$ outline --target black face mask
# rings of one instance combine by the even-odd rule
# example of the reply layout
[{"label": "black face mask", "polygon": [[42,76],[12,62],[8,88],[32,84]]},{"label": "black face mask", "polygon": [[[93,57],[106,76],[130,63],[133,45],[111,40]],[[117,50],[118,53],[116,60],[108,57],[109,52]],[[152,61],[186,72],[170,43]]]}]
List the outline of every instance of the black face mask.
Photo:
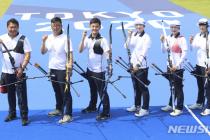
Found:
[{"label": "black face mask", "polygon": [[176,38],[178,38],[180,36],[180,32],[178,32],[175,36],[172,34],[171,35],[172,38],[173,36]]},{"label": "black face mask", "polygon": [[101,46],[101,39],[98,40],[97,39],[94,45],[93,50],[95,54],[102,55],[103,53],[104,52],[102,47]]},{"label": "black face mask", "polygon": [[[144,29],[139,35],[139,37],[142,37],[145,33]],[[138,35],[138,33],[137,31],[134,35],[134,36]]]},{"label": "black face mask", "polygon": [[98,40],[96,39],[101,39],[102,38],[100,33],[98,33],[96,37],[93,37],[91,33],[88,38],[93,39],[91,40],[95,39]]},{"label": "black face mask", "polygon": [[63,34],[63,30],[62,29],[59,35]]},{"label": "black face mask", "polygon": [[206,32],[208,33],[200,33],[200,36],[203,36],[205,38],[209,35],[209,31]]},{"label": "black face mask", "polygon": [[99,32],[95,38],[91,36],[93,35],[92,34],[87,38],[89,38],[93,39],[91,40],[96,39],[96,41],[93,47],[93,50],[95,54],[102,55],[103,53],[104,52],[102,47],[101,46],[101,38],[102,38],[100,34]]}]

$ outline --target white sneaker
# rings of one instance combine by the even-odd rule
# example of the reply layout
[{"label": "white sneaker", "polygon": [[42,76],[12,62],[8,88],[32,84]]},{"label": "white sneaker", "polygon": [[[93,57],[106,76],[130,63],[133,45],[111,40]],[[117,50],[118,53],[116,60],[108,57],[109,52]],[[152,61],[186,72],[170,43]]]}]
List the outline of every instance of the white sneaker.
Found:
[{"label": "white sneaker", "polygon": [[201,104],[196,103],[191,105],[190,104],[189,109],[202,109],[203,105],[202,107],[202,104]]},{"label": "white sneaker", "polygon": [[144,109],[139,110],[141,111],[135,113],[135,116],[138,117],[142,117],[148,115],[149,115],[149,111]]},{"label": "white sneaker", "polygon": [[69,122],[71,122],[73,120],[72,116],[68,115],[64,115],[62,119],[59,120],[59,123],[62,124]]},{"label": "white sneaker", "polygon": [[61,116],[62,114],[62,112],[60,110],[56,109],[48,113],[48,116]]},{"label": "white sneaker", "polygon": [[169,114],[172,116],[178,116],[182,114],[184,112],[181,110],[175,109],[174,111]]},{"label": "white sneaker", "polygon": [[166,106],[161,108],[161,110],[166,112],[174,110],[173,109],[171,106],[167,105],[166,105]]},{"label": "white sneaker", "polygon": [[132,105],[132,106],[125,109],[129,112],[135,112],[136,110],[136,109],[135,105]]},{"label": "white sneaker", "polygon": [[204,116],[210,115],[210,109],[205,109],[202,113],[201,111],[201,115]]}]

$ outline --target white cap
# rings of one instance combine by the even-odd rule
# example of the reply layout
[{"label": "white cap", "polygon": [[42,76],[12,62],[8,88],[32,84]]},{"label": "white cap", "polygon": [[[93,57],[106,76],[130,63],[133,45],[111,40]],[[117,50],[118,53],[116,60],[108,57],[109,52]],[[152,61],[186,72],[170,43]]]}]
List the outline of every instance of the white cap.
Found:
[{"label": "white cap", "polygon": [[203,24],[204,25],[208,25],[208,19],[205,18],[201,18],[200,20],[199,18],[198,25]]},{"label": "white cap", "polygon": [[180,21],[176,20],[174,21],[169,25],[172,26],[181,26],[181,25]]},{"label": "white cap", "polygon": [[145,25],[145,20],[142,18],[136,18],[134,22],[134,25],[141,24],[141,25]]}]

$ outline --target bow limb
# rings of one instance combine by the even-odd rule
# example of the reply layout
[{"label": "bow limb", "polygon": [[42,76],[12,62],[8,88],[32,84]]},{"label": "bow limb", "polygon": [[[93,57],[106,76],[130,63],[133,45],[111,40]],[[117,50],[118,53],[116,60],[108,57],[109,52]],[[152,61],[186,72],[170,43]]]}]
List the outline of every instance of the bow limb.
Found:
[{"label": "bow limb", "polygon": [[69,66],[70,60],[70,42],[69,35],[70,37],[69,32],[69,25],[68,23],[67,30],[67,47],[66,62],[66,77],[65,78],[67,83],[65,85],[65,89],[64,91],[66,94],[69,89],[69,87],[68,83],[70,80],[70,70]]},{"label": "bow limb", "polygon": [[110,24],[109,33],[109,47],[108,58],[107,63],[108,61],[108,72],[109,80],[111,78],[113,69],[112,66],[112,24]]}]

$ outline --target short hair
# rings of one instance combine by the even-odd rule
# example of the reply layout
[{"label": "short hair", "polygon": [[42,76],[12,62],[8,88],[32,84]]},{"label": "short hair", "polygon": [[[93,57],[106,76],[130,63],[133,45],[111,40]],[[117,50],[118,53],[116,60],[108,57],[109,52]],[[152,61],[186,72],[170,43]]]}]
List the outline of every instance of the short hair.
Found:
[{"label": "short hair", "polygon": [[62,21],[60,17],[55,17],[51,19],[51,23],[53,23],[58,22],[62,24]]},{"label": "short hair", "polygon": [[19,22],[14,18],[12,18],[8,20],[7,23],[7,28],[11,22],[12,23],[18,26],[19,28]]},{"label": "short hair", "polygon": [[101,20],[98,18],[92,18],[90,21],[90,25],[94,23],[99,23],[97,24],[101,25]]}]

